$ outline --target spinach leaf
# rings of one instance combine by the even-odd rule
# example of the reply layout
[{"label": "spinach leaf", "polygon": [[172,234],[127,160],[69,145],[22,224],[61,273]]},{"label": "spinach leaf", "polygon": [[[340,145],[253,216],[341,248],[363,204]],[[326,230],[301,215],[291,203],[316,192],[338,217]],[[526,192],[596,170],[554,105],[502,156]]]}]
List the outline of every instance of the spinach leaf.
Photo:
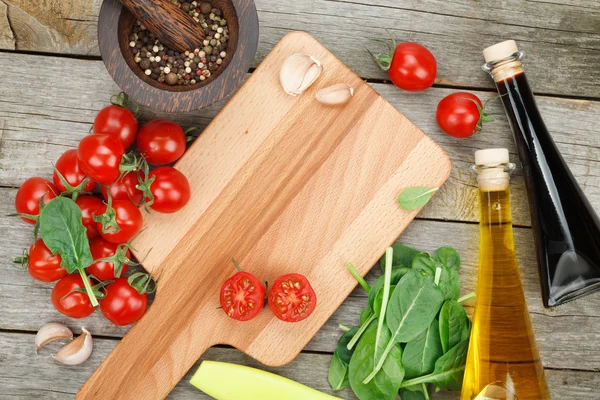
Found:
[{"label": "spinach leaf", "polygon": [[401,400],[428,400],[430,399],[428,390],[425,384],[424,384],[403,388],[400,389],[399,393],[401,397]]},{"label": "spinach leaf", "polygon": [[374,315],[373,311],[369,305],[368,305],[360,312],[359,322],[361,326]]},{"label": "spinach leaf", "polygon": [[350,361],[353,351],[348,350],[347,346],[350,341],[359,329],[357,328],[353,328],[345,333],[339,339],[335,349],[334,354],[337,354],[341,360],[348,364]]},{"label": "spinach leaf", "polygon": [[435,276],[435,271],[438,266],[441,266],[441,263],[433,258],[427,253],[423,252],[415,256],[412,263],[412,269],[420,272],[425,275],[431,276]]},{"label": "spinach leaf", "polygon": [[424,206],[431,198],[438,188],[419,187],[410,187],[403,190],[399,195],[398,202],[401,208],[405,210],[411,211],[416,210]]},{"label": "spinach leaf", "polygon": [[434,258],[448,268],[454,270],[458,270],[460,267],[460,257],[457,251],[453,248],[449,246],[445,246],[437,249],[434,254]]},{"label": "spinach leaf", "polygon": [[[382,289],[384,285],[384,276],[380,276],[373,284],[369,292],[369,304],[374,311],[374,304],[375,298],[380,289]],[[403,268],[392,269],[391,277],[390,281],[391,285],[397,285],[401,278],[405,275],[412,270]]]},{"label": "spinach leaf", "polygon": [[422,333],[415,339],[407,343],[403,351],[402,362],[405,369],[405,377],[412,378],[431,373],[434,369],[435,363],[443,354],[438,325],[438,321],[434,320],[430,325],[427,330]]},{"label": "spinach leaf", "polygon": [[[410,268],[412,265],[412,261],[415,256],[420,253],[420,251],[411,247],[404,245],[400,243],[393,243],[392,245],[393,253],[392,266],[394,269],[399,268]],[[384,272],[385,262],[385,257],[380,258],[380,267],[382,272]]]},{"label": "spinach leaf", "polygon": [[353,352],[347,349],[347,345],[354,335],[358,330],[358,328],[353,328],[342,335],[338,341],[331,361],[328,378],[329,383],[333,390],[340,390],[349,386],[348,373],[349,363]]},{"label": "spinach leaf", "polygon": [[445,300],[458,300],[460,293],[460,279],[458,271],[453,269],[450,269],[446,267],[441,267],[441,273],[440,278],[438,284],[438,288],[442,294]]},{"label": "spinach leaf", "polygon": [[361,324],[357,331],[347,345],[347,349],[350,350],[354,347],[360,338],[366,330],[370,327],[371,323],[377,319],[376,315],[371,311],[371,313],[369,317],[363,322]]},{"label": "spinach leaf", "polygon": [[443,305],[440,312],[439,321],[439,329],[441,342],[444,353],[446,352],[461,342],[469,338],[470,328],[470,322],[463,307],[459,303],[454,300],[448,300]]},{"label": "spinach leaf", "polygon": [[[383,289],[383,288],[378,291],[378,292],[374,300],[373,308],[374,308],[377,318],[380,318],[380,311],[382,306],[384,290]],[[392,293],[395,289],[396,285],[391,285],[390,288],[390,293]]]},{"label": "spinach leaf", "polygon": [[48,202],[43,208],[40,213],[39,220],[40,225],[39,232],[44,243],[53,254],[60,254],[62,259],[61,265],[69,274],[74,272],[77,269],[84,269],[93,263],[93,259],[86,234],[86,230],[82,223],[82,214],[81,210],[73,200],[65,197],[56,197]]},{"label": "spinach leaf", "polygon": [[[366,377],[371,373],[374,367],[374,355],[378,358],[382,355],[384,350],[382,347],[378,348],[375,345],[377,334],[377,330],[375,325],[371,325],[371,327],[363,334],[351,359],[349,367],[349,381],[353,391],[360,400],[393,400],[397,395],[404,376],[404,370],[401,363],[402,353],[400,346],[396,344],[386,355],[381,369],[368,384],[362,383]],[[383,347],[390,339],[390,332],[384,327],[380,333]]]}]

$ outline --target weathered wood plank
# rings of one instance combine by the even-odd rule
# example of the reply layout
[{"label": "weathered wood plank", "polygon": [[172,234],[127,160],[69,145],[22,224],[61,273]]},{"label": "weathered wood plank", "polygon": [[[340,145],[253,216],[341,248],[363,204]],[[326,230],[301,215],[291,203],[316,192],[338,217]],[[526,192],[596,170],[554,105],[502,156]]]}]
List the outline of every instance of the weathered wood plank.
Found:
[{"label": "weathered wood plank", "polygon": [[[33,349],[34,335],[20,334],[0,333],[0,385],[2,389],[0,399],[71,399],[78,389],[116,344],[117,340],[101,339],[94,339],[94,350],[88,362],[76,367],[63,366],[48,356],[59,347],[55,342],[36,355]],[[266,367],[234,349],[228,348],[211,348],[191,370],[170,394],[168,399],[207,399],[211,398],[189,384],[189,380],[202,360],[215,360],[246,365],[267,370],[344,399],[357,399],[349,389],[333,393],[327,382],[327,374],[331,356],[327,354],[317,354],[303,353],[293,362],[283,367],[275,368]],[[546,375],[552,396],[555,400],[578,399],[597,399],[597,388],[600,383],[600,373],[593,372],[546,370]],[[458,399],[458,393],[444,391],[435,394],[435,399],[444,400]]]},{"label": "weathered wood plank", "polygon": [[5,2],[0,1],[0,49],[6,49],[15,50],[15,40],[12,29],[9,22],[8,17],[8,8]]},{"label": "weathered wood plank", "polygon": [[[87,134],[97,111],[106,105],[111,94],[117,93],[118,89],[108,76],[101,62],[11,54],[0,54],[0,63],[7,73],[0,75],[0,84],[6,94],[0,101],[0,186],[18,186],[31,175],[50,176],[53,162],[67,149],[76,147],[80,138]],[[451,138],[440,131],[435,121],[435,108],[440,99],[454,90],[435,88],[422,93],[405,93],[388,84],[373,84],[374,88],[442,146],[449,154],[454,164],[450,178],[441,191],[419,216],[427,218],[472,221],[478,221],[477,196],[474,177],[468,169],[475,150],[488,147],[508,147],[516,161],[516,152],[509,126],[499,101],[490,102],[490,112],[498,114],[498,121],[487,125],[483,134],[466,140]],[[593,205],[600,211],[600,135],[598,135],[597,122],[600,118],[600,101],[562,99],[540,96],[538,102],[545,119],[560,149]],[[206,126],[223,105],[224,101],[203,110],[186,114],[168,115],[142,108],[141,117],[144,121],[156,117],[165,117],[186,125]],[[512,183],[514,224],[524,226],[530,226],[529,212],[522,177],[517,170]],[[44,64],[45,74],[37,74],[37,65]],[[485,100],[490,93],[475,92]]]},{"label": "weathered wood plank", "polygon": [[[543,362],[546,367],[597,370],[600,362],[600,294],[591,295],[582,300],[569,303],[556,309],[545,310],[541,302],[537,272],[533,251],[533,242],[530,229],[516,228],[515,233],[518,254],[524,286]],[[98,313],[80,321],[70,320],[55,311],[49,300],[52,285],[34,281],[27,272],[16,270],[10,263],[11,258],[20,254],[21,249],[28,246],[32,239],[32,227],[5,215],[11,210],[15,189],[0,189],[0,237],[5,239],[0,251],[0,329],[36,331],[44,322],[61,321],[78,331],[81,324],[97,335],[120,337],[127,333],[127,328],[113,326]],[[463,259],[461,275],[463,295],[475,289],[478,246],[478,225],[470,224],[419,220],[412,223],[400,239],[403,243],[431,252],[441,245],[451,245],[457,248]],[[340,335],[338,324],[355,325],[361,310],[366,304],[365,293],[358,287],[307,346],[308,350],[321,352],[333,350]],[[373,282],[380,274],[379,268],[375,267],[368,277],[368,282]],[[586,329],[578,328],[586,325]]]},{"label": "weathered wood plank", "polygon": [[[596,67],[600,61],[600,7],[597,1],[556,0],[552,2],[511,0],[500,2],[489,0],[478,1],[408,0],[400,3],[395,0],[316,0],[297,2],[283,2],[276,0],[256,0],[261,26],[261,36],[255,66],[261,61],[280,38],[291,30],[305,30],[312,34],[362,77],[386,79],[386,74],[377,68],[364,48],[374,46],[370,38],[388,36],[383,28],[389,28],[399,39],[417,41],[431,49],[438,59],[438,83],[472,87],[492,87],[492,82],[480,68],[482,61],[481,49],[507,38],[517,39],[523,49],[530,53],[527,62],[535,90],[543,93],[577,95],[598,97],[600,85],[600,70]],[[14,31],[17,49],[83,55],[98,55],[96,32],[97,18],[101,2],[97,0],[50,0],[42,3],[25,0],[4,0],[9,6],[9,20]]]}]

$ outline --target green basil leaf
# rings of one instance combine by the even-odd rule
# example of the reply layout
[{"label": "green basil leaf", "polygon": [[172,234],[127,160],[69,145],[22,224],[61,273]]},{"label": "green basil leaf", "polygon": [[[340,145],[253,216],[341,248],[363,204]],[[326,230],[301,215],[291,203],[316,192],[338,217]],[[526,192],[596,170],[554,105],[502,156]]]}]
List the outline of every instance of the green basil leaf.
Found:
[{"label": "green basil leaf", "polygon": [[460,267],[460,257],[457,251],[453,248],[449,246],[445,246],[437,249],[434,254],[434,258],[445,266],[450,269],[456,270],[458,271]]},{"label": "green basil leaf", "polygon": [[468,349],[469,340],[467,339],[455,346],[436,361],[434,372],[428,376],[427,382],[435,384],[438,389],[445,389],[457,391],[461,391],[464,372]]},{"label": "green basil leaf", "polygon": [[425,275],[430,276],[435,276],[435,271],[438,266],[442,265],[427,253],[420,253],[413,258],[412,267],[413,271],[418,271]]},{"label": "green basil leaf", "polygon": [[410,187],[403,190],[400,194],[398,200],[399,206],[405,210],[411,211],[416,210],[426,205],[438,188],[418,187]]},{"label": "green basil leaf", "polygon": [[438,284],[438,288],[442,294],[445,300],[457,300],[460,295],[460,279],[458,271],[453,269],[442,267],[441,272],[440,278]]},{"label": "green basil leaf", "polygon": [[40,224],[39,233],[44,243],[50,250],[54,254],[60,254],[62,259],[61,266],[70,273],[74,272],[77,269],[84,269],[93,263],[93,259],[86,234],[86,230],[82,223],[82,213],[80,209],[74,201],[65,197],[56,197],[48,202],[45,207],[41,210],[39,218]]},{"label": "green basil leaf", "polygon": [[328,377],[328,381],[332,389],[335,391],[341,390],[349,386],[348,374],[349,364],[340,359],[338,355],[334,353],[331,362]]},{"label": "green basil leaf", "polygon": [[362,336],[351,359],[349,367],[349,381],[353,391],[360,400],[393,400],[397,395],[404,376],[404,370],[402,366],[402,352],[399,345],[394,345],[386,357],[382,368],[368,384],[362,383],[365,379],[374,369],[375,357],[379,358],[383,354],[384,348],[391,338],[388,330],[384,326],[380,333],[382,339],[380,347],[376,348],[375,343],[377,335],[377,328],[374,323]]},{"label": "green basil leaf", "polygon": [[[393,249],[393,253],[392,266],[394,269],[399,268],[411,268],[413,259],[417,254],[421,253],[420,251],[411,247],[404,245],[400,243],[395,243],[391,246]],[[382,256],[380,260],[380,267],[383,273],[384,272],[385,264],[385,256]]]},{"label": "green basil leaf", "polygon": [[441,309],[439,319],[439,329],[441,342],[444,353],[448,352],[452,348],[463,341],[468,340],[470,332],[470,322],[463,307],[459,303],[454,300],[449,300],[444,303]]},{"label": "green basil leaf", "polygon": [[440,339],[438,321],[434,320],[430,325],[427,330],[422,333],[416,338],[406,344],[403,352],[402,363],[405,370],[405,376],[408,378],[413,378],[433,372],[437,359],[443,355],[443,351]]},{"label": "green basil leaf", "polygon": [[358,328],[352,328],[352,329],[344,333],[340,338],[337,343],[336,348],[334,354],[337,354],[339,358],[347,364],[349,363],[352,355],[353,351],[347,349],[348,344],[358,330]]}]

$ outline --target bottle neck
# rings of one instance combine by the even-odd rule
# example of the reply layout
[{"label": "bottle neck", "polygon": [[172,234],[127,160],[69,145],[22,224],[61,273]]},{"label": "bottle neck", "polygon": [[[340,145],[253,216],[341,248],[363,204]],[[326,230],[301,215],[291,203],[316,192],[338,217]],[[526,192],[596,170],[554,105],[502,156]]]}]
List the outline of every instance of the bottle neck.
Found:
[{"label": "bottle neck", "polygon": [[501,82],[509,78],[524,72],[523,65],[521,61],[525,54],[523,51],[519,51],[504,59],[487,63],[483,65],[482,69],[491,75],[495,82]]}]

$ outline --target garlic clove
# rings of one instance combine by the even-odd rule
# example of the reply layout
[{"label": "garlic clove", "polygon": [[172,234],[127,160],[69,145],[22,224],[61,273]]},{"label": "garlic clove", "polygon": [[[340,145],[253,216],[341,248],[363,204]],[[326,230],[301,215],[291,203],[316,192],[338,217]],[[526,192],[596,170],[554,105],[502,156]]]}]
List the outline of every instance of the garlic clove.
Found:
[{"label": "garlic clove", "polygon": [[92,352],[93,348],[92,337],[89,331],[84,328],[82,328],[83,333],[74,340],[61,348],[56,355],[52,356],[58,361],[67,365],[77,365],[82,363],[88,359]]},{"label": "garlic clove", "polygon": [[43,348],[46,344],[52,341],[60,339],[72,339],[73,335],[72,331],[67,327],[60,323],[48,323],[41,328],[37,333],[35,339],[35,348],[36,354],[39,349]]},{"label": "garlic clove", "polygon": [[303,93],[307,88],[311,86],[320,75],[323,70],[321,63],[317,59],[307,54],[297,53],[288,57],[281,66],[280,73],[280,82],[285,92],[293,96]]},{"label": "garlic clove", "polygon": [[345,104],[353,97],[354,91],[353,87],[347,84],[339,83],[341,84],[336,84],[318,91],[315,96],[317,101],[323,104],[328,105],[338,105]]}]

